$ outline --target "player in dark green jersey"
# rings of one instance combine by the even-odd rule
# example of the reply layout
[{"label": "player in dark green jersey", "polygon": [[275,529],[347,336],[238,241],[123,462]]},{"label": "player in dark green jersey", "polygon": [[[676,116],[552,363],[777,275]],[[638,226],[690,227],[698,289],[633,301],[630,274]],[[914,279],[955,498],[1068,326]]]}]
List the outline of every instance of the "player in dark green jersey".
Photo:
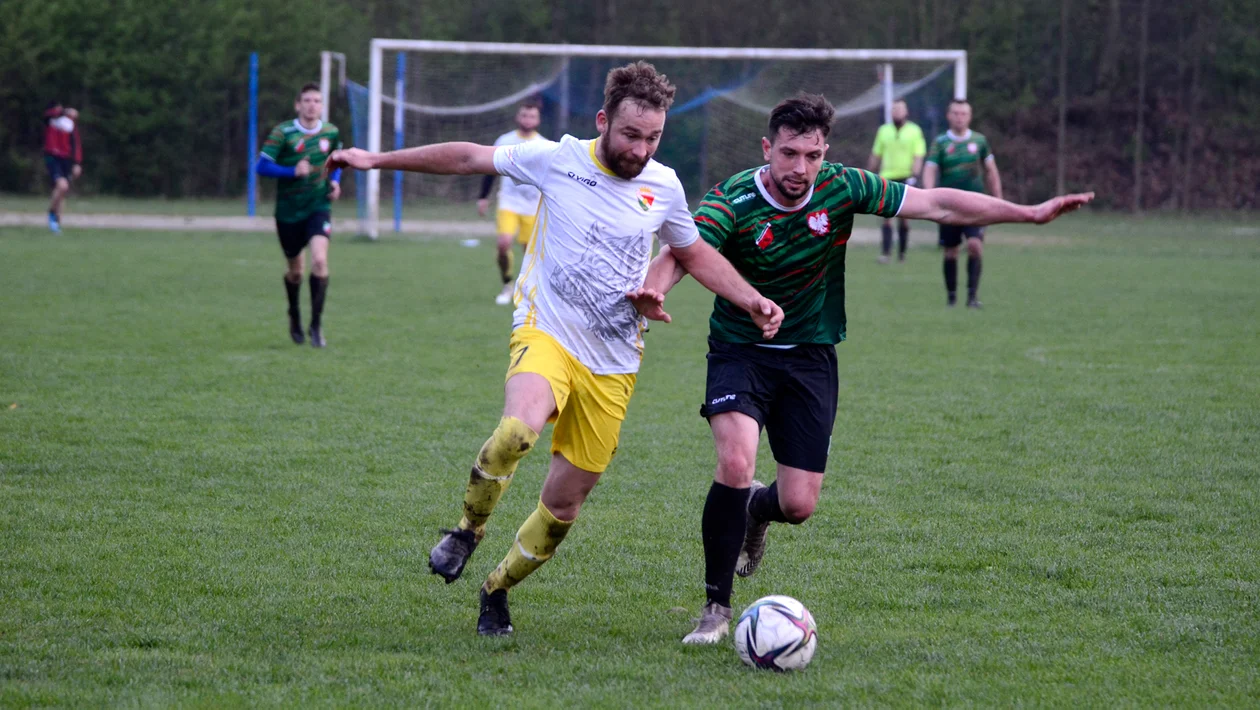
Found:
[{"label": "player in dark green jersey", "polygon": [[[710,423],[717,453],[717,467],[702,518],[707,600],[699,625],[683,642],[714,644],[729,632],[733,575],[750,576],[762,560],[769,522],[799,524],[811,516],[818,501],[837,409],[838,381],[835,345],[846,337],[844,278],[846,249],[856,213],[930,220],[953,224],[987,224],[1004,221],[1046,222],[1091,200],[1092,194],[1061,197],[1034,207],[1019,206],[977,193],[949,189],[921,190],[883,179],[873,173],[823,161],[834,110],[822,96],[803,94],[778,104],[772,111],[763,148],[768,165],[742,172],[713,188],[694,215],[701,237],[718,249],[757,290],[783,307],[784,320],[773,343],[762,342],[759,329],[745,311],[718,297],[711,315],[706,396],[700,412]],[[666,247],[651,265],[644,287],[663,295],[686,274]],[[777,479],[769,488],[754,481],[754,465],[762,427],[766,431],[777,465]]]},{"label": "player in dark green jersey", "polygon": [[326,344],[322,332],[322,315],[329,279],[327,255],[332,228],[330,211],[332,202],[340,197],[340,170],[333,171],[326,179],[321,174],[321,168],[332,151],[342,148],[339,132],[335,125],[322,121],[322,94],[318,85],[306,84],[299,92],[295,105],[298,117],[292,121],[279,124],[268,134],[256,167],[257,174],[278,179],[275,217],[279,241],[288,264],[284,280],[289,304],[290,336],[297,345],[304,342],[299,303],[305,249],[309,246],[311,257],[310,293],[312,314],[309,330],[311,345],[322,348]]},{"label": "player in dark green jersey", "polygon": [[[995,158],[986,137],[969,129],[972,113],[969,103],[955,99],[946,114],[950,129],[936,138],[932,145],[924,171],[924,188],[944,187],[987,194],[1002,199],[1002,186]],[[944,250],[944,275],[947,292],[947,305],[954,306],[956,302],[958,252],[965,236],[968,254],[968,307],[979,308],[978,289],[981,273],[984,229],[982,225],[953,225],[941,224],[940,229],[940,243]]]}]

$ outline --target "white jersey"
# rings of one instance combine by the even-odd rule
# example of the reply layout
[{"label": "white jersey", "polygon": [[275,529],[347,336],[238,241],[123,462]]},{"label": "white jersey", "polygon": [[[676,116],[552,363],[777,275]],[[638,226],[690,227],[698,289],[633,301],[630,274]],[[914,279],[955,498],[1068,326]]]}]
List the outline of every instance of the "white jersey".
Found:
[{"label": "white jersey", "polygon": [[564,136],[560,142],[536,141],[496,149],[494,167],[500,174],[539,187],[543,196],[534,232],[515,291],[514,329],[529,325],[548,333],[596,375],[637,373],[642,356],[644,322],[624,294],[643,285],[651,257],[653,233],[657,233],[662,243],[679,248],[687,247],[699,238],[681,183],[673,170],[652,159],[637,178],[627,180],[617,177],[596,158],[596,141]]},{"label": "white jersey", "polygon": [[[530,184],[518,182],[508,177],[502,177],[498,192],[498,209],[508,211],[525,216],[534,216],[537,210],[540,198],[540,192],[538,188]],[[513,130],[498,137],[493,144],[496,147],[510,146],[532,141],[548,141],[536,132],[527,137],[521,135],[519,131]]]}]

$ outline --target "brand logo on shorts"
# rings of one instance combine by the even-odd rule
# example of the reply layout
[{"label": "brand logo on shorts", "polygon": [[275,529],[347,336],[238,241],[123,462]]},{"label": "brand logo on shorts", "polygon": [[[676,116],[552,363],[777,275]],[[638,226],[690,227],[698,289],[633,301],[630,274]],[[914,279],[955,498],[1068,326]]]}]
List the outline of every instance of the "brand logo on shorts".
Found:
[{"label": "brand logo on shorts", "polygon": [[816,212],[809,214],[807,218],[807,224],[811,232],[816,236],[824,236],[829,230],[829,218],[828,214],[824,209]]},{"label": "brand logo on shorts", "polygon": [[737,398],[737,394],[729,394],[724,396],[713,399],[710,403],[710,406],[715,406],[722,403],[729,401],[733,401]]},{"label": "brand logo on shorts", "polygon": [[581,176],[571,171],[567,173],[568,177],[580,183],[592,188],[597,186],[597,181],[593,178]]},{"label": "brand logo on shorts", "polygon": [[330,140],[326,138],[321,138],[319,141],[319,147],[320,151],[325,153],[329,152],[331,145]]}]

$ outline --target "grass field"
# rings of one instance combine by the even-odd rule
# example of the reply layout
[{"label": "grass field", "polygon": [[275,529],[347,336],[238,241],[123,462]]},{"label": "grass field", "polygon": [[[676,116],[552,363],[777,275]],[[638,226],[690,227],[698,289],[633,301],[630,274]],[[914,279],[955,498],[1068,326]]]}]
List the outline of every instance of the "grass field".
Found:
[{"label": "grass field", "polygon": [[[171,200],[106,196],[79,196],[73,193],[66,202],[65,214],[126,214],[222,217],[223,216],[245,216],[248,211],[244,197],[231,199],[185,199]],[[408,200],[404,210],[404,219],[461,220],[478,220],[475,204],[417,200]],[[48,208],[48,197],[44,195],[21,195],[0,193],[0,212],[44,213]],[[339,217],[352,216],[356,210],[354,196],[347,195],[342,202],[337,203],[334,211]],[[256,214],[266,216],[274,215],[274,202],[260,200],[256,205]],[[387,194],[381,205],[382,219],[391,220],[394,208]]]},{"label": "grass field", "polygon": [[1076,217],[1041,231],[995,230],[985,265],[982,312],[944,309],[938,253],[918,247],[904,266],[877,267],[873,248],[853,247],[848,258],[850,341],[840,346],[841,406],[821,506],[803,527],[775,527],[761,572],[736,584],[737,607],[769,592],[795,595],[814,611],[822,639],[811,668],[785,677],[742,668],[730,647],[688,648],[678,643],[703,599],[699,517],[715,460],[705,423],[696,415],[703,384],[707,297],[689,281],[669,299],[675,323],[654,328],[618,456],[555,560],[513,592],[514,638],[476,638],[476,590],[536,501],[546,463],[540,454],[527,458],[463,579],[448,587],[427,573],[425,557],[441,526],[455,523],[471,458],[497,420],[510,314],[494,304],[493,251],[445,241],[335,242],[324,351],[294,347],[286,337],[280,255],[272,237],[178,233],[0,230],[0,706],[800,707],[805,706],[1236,706],[1260,705],[1260,235],[1245,223]]}]

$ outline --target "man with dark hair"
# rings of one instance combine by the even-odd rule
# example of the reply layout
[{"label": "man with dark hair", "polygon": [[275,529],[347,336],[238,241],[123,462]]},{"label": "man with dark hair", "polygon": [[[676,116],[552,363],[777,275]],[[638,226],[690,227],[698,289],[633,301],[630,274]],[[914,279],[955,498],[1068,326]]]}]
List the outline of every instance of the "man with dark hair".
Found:
[{"label": "man with dark hair", "polygon": [[379,154],[353,149],[335,152],[326,166],[417,171],[432,174],[496,174],[538,187],[542,195],[536,233],[527,246],[526,262],[519,278],[502,417],[474,461],[464,495],[462,519],[430,552],[429,567],[449,583],[457,580],[485,532],[486,523],[523,457],[532,449],[544,425],[554,421],[550,466],[537,507],[521,527],[507,555],[480,588],[479,635],[511,634],[507,591],[551,558],[575,521],[580,507],[612,460],[643,353],[644,318],[665,320],[660,294],[641,289],[650,259],[654,232],[701,284],[722,296],[764,339],[775,336],[783,311],[750,287],[712,247],[700,240],[683,189],[674,171],[653,160],[676,88],[649,63],[635,62],[608,72],[602,109],[596,114],[597,139],[582,140],[566,135],[558,142],[538,140],[498,148],[467,143],[445,143]]},{"label": "man with dark hair", "polygon": [[[891,122],[881,126],[877,133],[868,162],[868,170],[879,174],[882,178],[914,186],[921,171],[926,151],[925,139],[919,126],[909,119],[908,107],[904,100],[896,100],[891,107]],[[890,262],[892,246],[893,219],[885,219],[881,225],[882,247],[879,262],[885,264]],[[898,262],[905,260],[910,228],[907,218],[898,218]]]},{"label": "man with dark hair", "polygon": [[308,83],[300,89],[295,103],[296,119],[277,125],[267,137],[256,165],[258,175],[277,178],[275,220],[281,248],[287,261],[284,282],[289,306],[288,310],[291,340],[298,345],[304,342],[299,303],[305,251],[308,246],[311,255],[310,294],[312,313],[309,329],[311,346],[325,348],[326,342],[322,332],[322,314],[329,282],[328,251],[332,228],[330,203],[340,197],[340,170],[335,170],[324,176],[319,169],[331,153],[342,146],[337,126],[322,121],[322,94],[319,85]]},{"label": "man with dark hair", "polygon": [[[1002,196],[1001,181],[995,158],[986,137],[969,129],[973,110],[966,101],[954,100],[947,111],[948,130],[936,138],[924,170],[924,188],[929,189],[938,186],[943,187],[988,194],[1000,200]],[[968,308],[981,308],[978,293],[981,272],[984,230],[983,225],[940,224],[939,241],[944,250],[943,270],[947,293],[947,305],[953,307],[956,303],[958,253],[965,236],[968,254],[967,271]]]},{"label": "man with dark hair", "polygon": [[[533,233],[536,214],[541,196],[539,190],[530,184],[504,179],[500,184],[496,214],[497,240],[497,261],[502,281],[501,291],[496,297],[495,304],[506,305],[512,302],[514,285],[512,277],[513,241],[525,246]],[[515,116],[516,128],[498,137],[494,143],[494,147],[508,146],[526,142],[545,139],[539,132],[541,104],[537,99],[531,98],[520,104]],[[477,204],[478,213],[483,217],[488,213],[490,193],[497,175],[485,175]]]},{"label": "man with dark hair", "polygon": [[[925,219],[948,223],[987,224],[1001,221],[1046,222],[1091,200],[1093,194],[1059,197],[1034,207],[1019,206],[979,194],[955,190],[921,190],[880,178],[872,173],[824,161],[834,110],[821,95],[801,94],[774,107],[762,145],[767,165],[739,173],[715,187],[700,204],[695,219],[702,238],[721,252],[749,282],[756,284],[785,310],[785,319],[773,344],[762,342],[754,322],[719,295],[711,315],[706,393],[700,412],[711,423],[718,463],[701,519],[707,600],[698,627],[683,639],[688,644],[715,644],[729,632],[733,576],[750,576],[761,562],[770,522],[800,524],[812,515],[819,497],[837,409],[838,379],[835,345],[846,338],[844,278],[846,245],[857,213]],[[690,270],[665,246],[651,267],[643,288],[664,295]],[[753,479],[761,428],[765,428],[778,469],[775,482],[767,488]]]},{"label": "man with dark hair", "polygon": [[44,149],[44,160],[49,173],[51,188],[51,196],[48,215],[50,231],[57,233],[61,231],[60,214],[72,180],[81,177],[82,146],[77,125],[78,112],[72,108],[63,108],[60,102],[53,101],[49,104],[44,113],[45,130]]}]

